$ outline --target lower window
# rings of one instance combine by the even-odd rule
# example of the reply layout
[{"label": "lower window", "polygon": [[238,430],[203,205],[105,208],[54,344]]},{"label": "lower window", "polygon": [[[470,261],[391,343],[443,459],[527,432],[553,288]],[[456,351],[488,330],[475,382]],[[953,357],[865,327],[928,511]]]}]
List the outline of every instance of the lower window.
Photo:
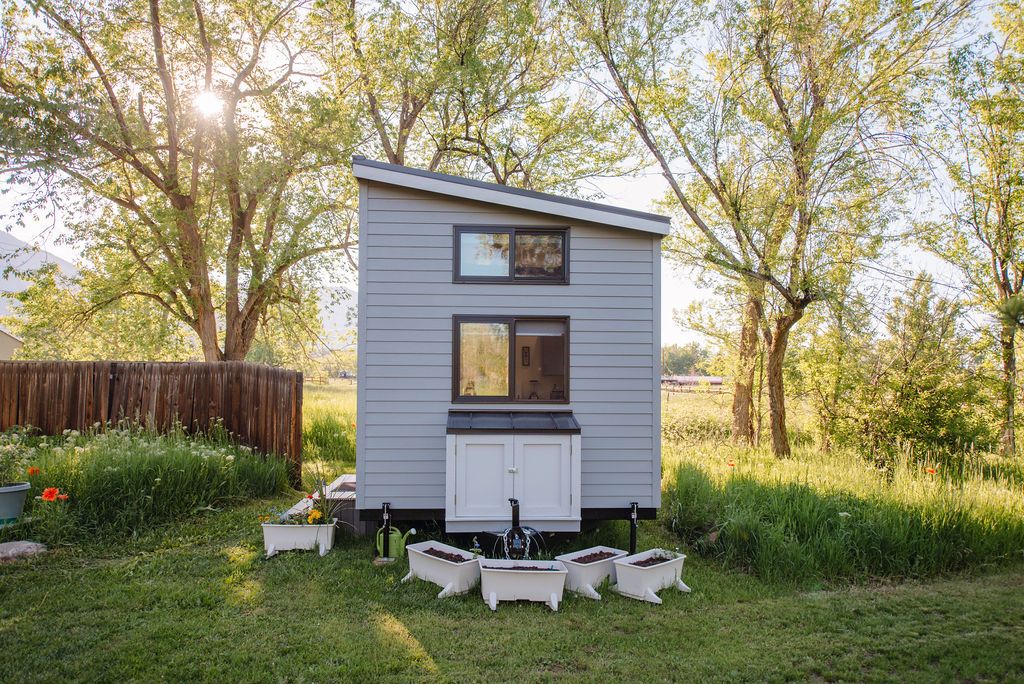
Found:
[{"label": "lower window", "polygon": [[488,402],[499,401],[563,403],[568,401],[568,318],[454,316],[453,400],[457,402]]}]

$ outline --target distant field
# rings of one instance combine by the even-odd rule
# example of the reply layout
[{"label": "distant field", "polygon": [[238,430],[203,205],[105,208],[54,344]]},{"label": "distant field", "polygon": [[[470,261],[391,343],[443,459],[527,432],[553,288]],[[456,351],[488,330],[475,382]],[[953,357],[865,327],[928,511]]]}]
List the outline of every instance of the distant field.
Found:
[{"label": "distant field", "polygon": [[309,480],[313,470],[322,469],[327,477],[355,471],[356,386],[354,381],[342,380],[331,380],[327,385],[309,384],[304,385],[303,408],[303,450],[304,474]]}]

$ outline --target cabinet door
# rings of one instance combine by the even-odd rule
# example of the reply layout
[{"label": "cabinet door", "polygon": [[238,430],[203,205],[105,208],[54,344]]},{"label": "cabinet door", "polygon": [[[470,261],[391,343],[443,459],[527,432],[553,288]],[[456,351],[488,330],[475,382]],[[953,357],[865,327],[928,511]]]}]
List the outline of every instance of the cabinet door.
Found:
[{"label": "cabinet door", "polygon": [[459,435],[456,440],[455,469],[455,517],[481,519],[494,518],[507,519],[511,515],[508,501],[513,495],[513,437],[509,435]]},{"label": "cabinet door", "polygon": [[522,518],[537,520],[569,517],[572,513],[572,477],[570,439],[568,435],[526,435],[515,436],[515,495],[520,501]]}]

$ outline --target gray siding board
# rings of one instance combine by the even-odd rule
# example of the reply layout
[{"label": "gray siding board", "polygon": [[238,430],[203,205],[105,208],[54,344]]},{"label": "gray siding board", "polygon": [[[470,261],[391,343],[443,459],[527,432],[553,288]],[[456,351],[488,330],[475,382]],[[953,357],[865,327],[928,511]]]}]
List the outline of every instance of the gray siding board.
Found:
[{"label": "gray siding board", "polygon": [[[430,297],[443,296],[447,298],[462,297],[472,297],[477,300],[495,297],[503,297],[509,294],[509,288],[520,289],[525,286],[506,284],[473,284],[474,291],[471,295],[459,293],[459,285],[465,287],[466,283],[451,283],[449,277],[449,282],[439,287],[439,293]],[[587,287],[587,292],[590,297],[612,298],[622,297],[652,299],[653,293],[651,285],[592,285]],[[373,297],[384,295],[396,295],[408,298],[409,282],[378,282],[373,285]],[[531,285],[531,297],[541,297],[567,299],[565,285]],[[425,281],[417,281],[422,285],[430,284]],[[457,305],[461,298],[451,303]]]},{"label": "gray siding board", "polygon": [[[404,294],[370,293],[367,297],[367,304],[372,307],[402,306],[431,307],[443,309],[447,312],[460,309],[474,308],[479,311],[482,307],[486,311],[500,311],[512,313],[524,309],[524,305],[513,297],[514,293],[508,290],[521,290],[523,286],[536,290],[542,289],[525,285],[520,287],[506,286],[502,287],[503,293],[495,293],[485,297],[467,294],[452,295],[448,293],[412,293]],[[568,309],[594,309],[603,312],[609,309],[628,308],[651,308],[651,299],[650,295],[626,296],[566,296],[564,292],[558,293],[539,291],[530,293],[531,306]],[[438,312],[439,316],[445,314]]]},{"label": "gray siding board", "polygon": [[[566,306],[558,306],[556,302],[545,306],[534,305],[517,307],[513,304],[488,306],[482,301],[477,307],[467,306],[457,308],[441,306],[431,307],[421,305],[417,306],[381,306],[378,302],[373,305],[373,318],[387,317],[405,320],[411,317],[430,315],[447,318],[450,326],[451,313],[478,313],[482,310],[488,312],[499,309],[504,313],[520,315],[557,316],[566,310]],[[614,316],[622,320],[631,320],[642,321],[650,314],[637,304],[623,308],[606,307],[602,308],[573,308],[573,321],[582,320],[604,320],[609,316]]]},{"label": "gray siding board", "polygon": [[[406,366],[399,366],[388,364],[381,365],[369,365],[367,371],[371,374],[367,378],[373,377],[390,378],[405,378],[409,377],[411,373]],[[435,366],[436,367],[421,368],[415,372],[416,377],[423,378],[450,378],[450,372]]]},{"label": "gray siding board", "polygon": [[[395,342],[451,343],[451,326],[450,322],[444,329],[424,329],[410,328],[369,330],[366,342],[397,343]],[[572,332],[572,342],[582,345],[590,352],[598,345],[628,346],[645,344],[651,347],[653,336],[651,332],[644,331],[612,332],[590,331],[579,331],[574,328]],[[607,349],[603,353],[614,353],[615,349]],[[649,384],[644,389],[650,389]]]},{"label": "gray siding board", "polygon": [[[609,334],[614,333],[646,333],[649,340],[653,340],[653,325],[651,321],[633,320],[609,320],[605,318],[574,318],[571,323],[573,336],[589,333]],[[387,334],[381,331],[403,331],[407,330],[420,331],[451,331],[451,317],[436,317],[426,318],[422,317],[406,318],[373,316],[370,322],[368,335]]]},{"label": "gray siding board", "polygon": [[[658,356],[658,267],[653,260],[658,238],[633,231],[583,224],[570,224],[570,285],[484,285],[452,282],[452,231],[454,225],[511,225],[566,226],[566,220],[363,181],[360,200],[361,230],[359,361],[360,390],[357,456],[359,506],[373,508],[388,500],[396,508],[444,508],[445,422],[451,404],[451,327],[454,314],[547,315],[570,317],[570,404],[514,405],[518,408],[572,409],[582,425],[583,507],[626,507],[632,500],[649,507],[660,467],[653,457],[658,418],[652,419],[658,378],[651,361]],[[507,404],[486,404],[473,408],[508,408]]]}]

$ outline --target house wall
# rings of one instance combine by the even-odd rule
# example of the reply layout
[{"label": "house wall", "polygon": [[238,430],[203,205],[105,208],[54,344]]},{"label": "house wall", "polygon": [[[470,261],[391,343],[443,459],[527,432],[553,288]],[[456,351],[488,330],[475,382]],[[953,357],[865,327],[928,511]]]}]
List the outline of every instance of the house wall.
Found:
[{"label": "house wall", "polygon": [[[516,409],[572,409],[582,427],[582,508],[626,508],[635,500],[642,508],[660,505],[660,338],[659,323],[660,241],[652,234],[567,221],[559,218],[364,181],[360,185],[359,339],[359,390],[357,432],[357,507],[378,508],[386,501],[395,509],[444,509],[446,428],[447,410],[468,406],[451,402],[453,314],[546,315],[570,317],[570,404],[515,404]],[[570,226],[570,285],[469,284],[452,282],[453,225]],[[509,408],[509,404],[472,404],[472,409]]]},{"label": "house wall", "polygon": [[12,360],[16,351],[21,348],[22,342],[16,338],[1,330],[0,331],[0,361],[8,360]]}]

